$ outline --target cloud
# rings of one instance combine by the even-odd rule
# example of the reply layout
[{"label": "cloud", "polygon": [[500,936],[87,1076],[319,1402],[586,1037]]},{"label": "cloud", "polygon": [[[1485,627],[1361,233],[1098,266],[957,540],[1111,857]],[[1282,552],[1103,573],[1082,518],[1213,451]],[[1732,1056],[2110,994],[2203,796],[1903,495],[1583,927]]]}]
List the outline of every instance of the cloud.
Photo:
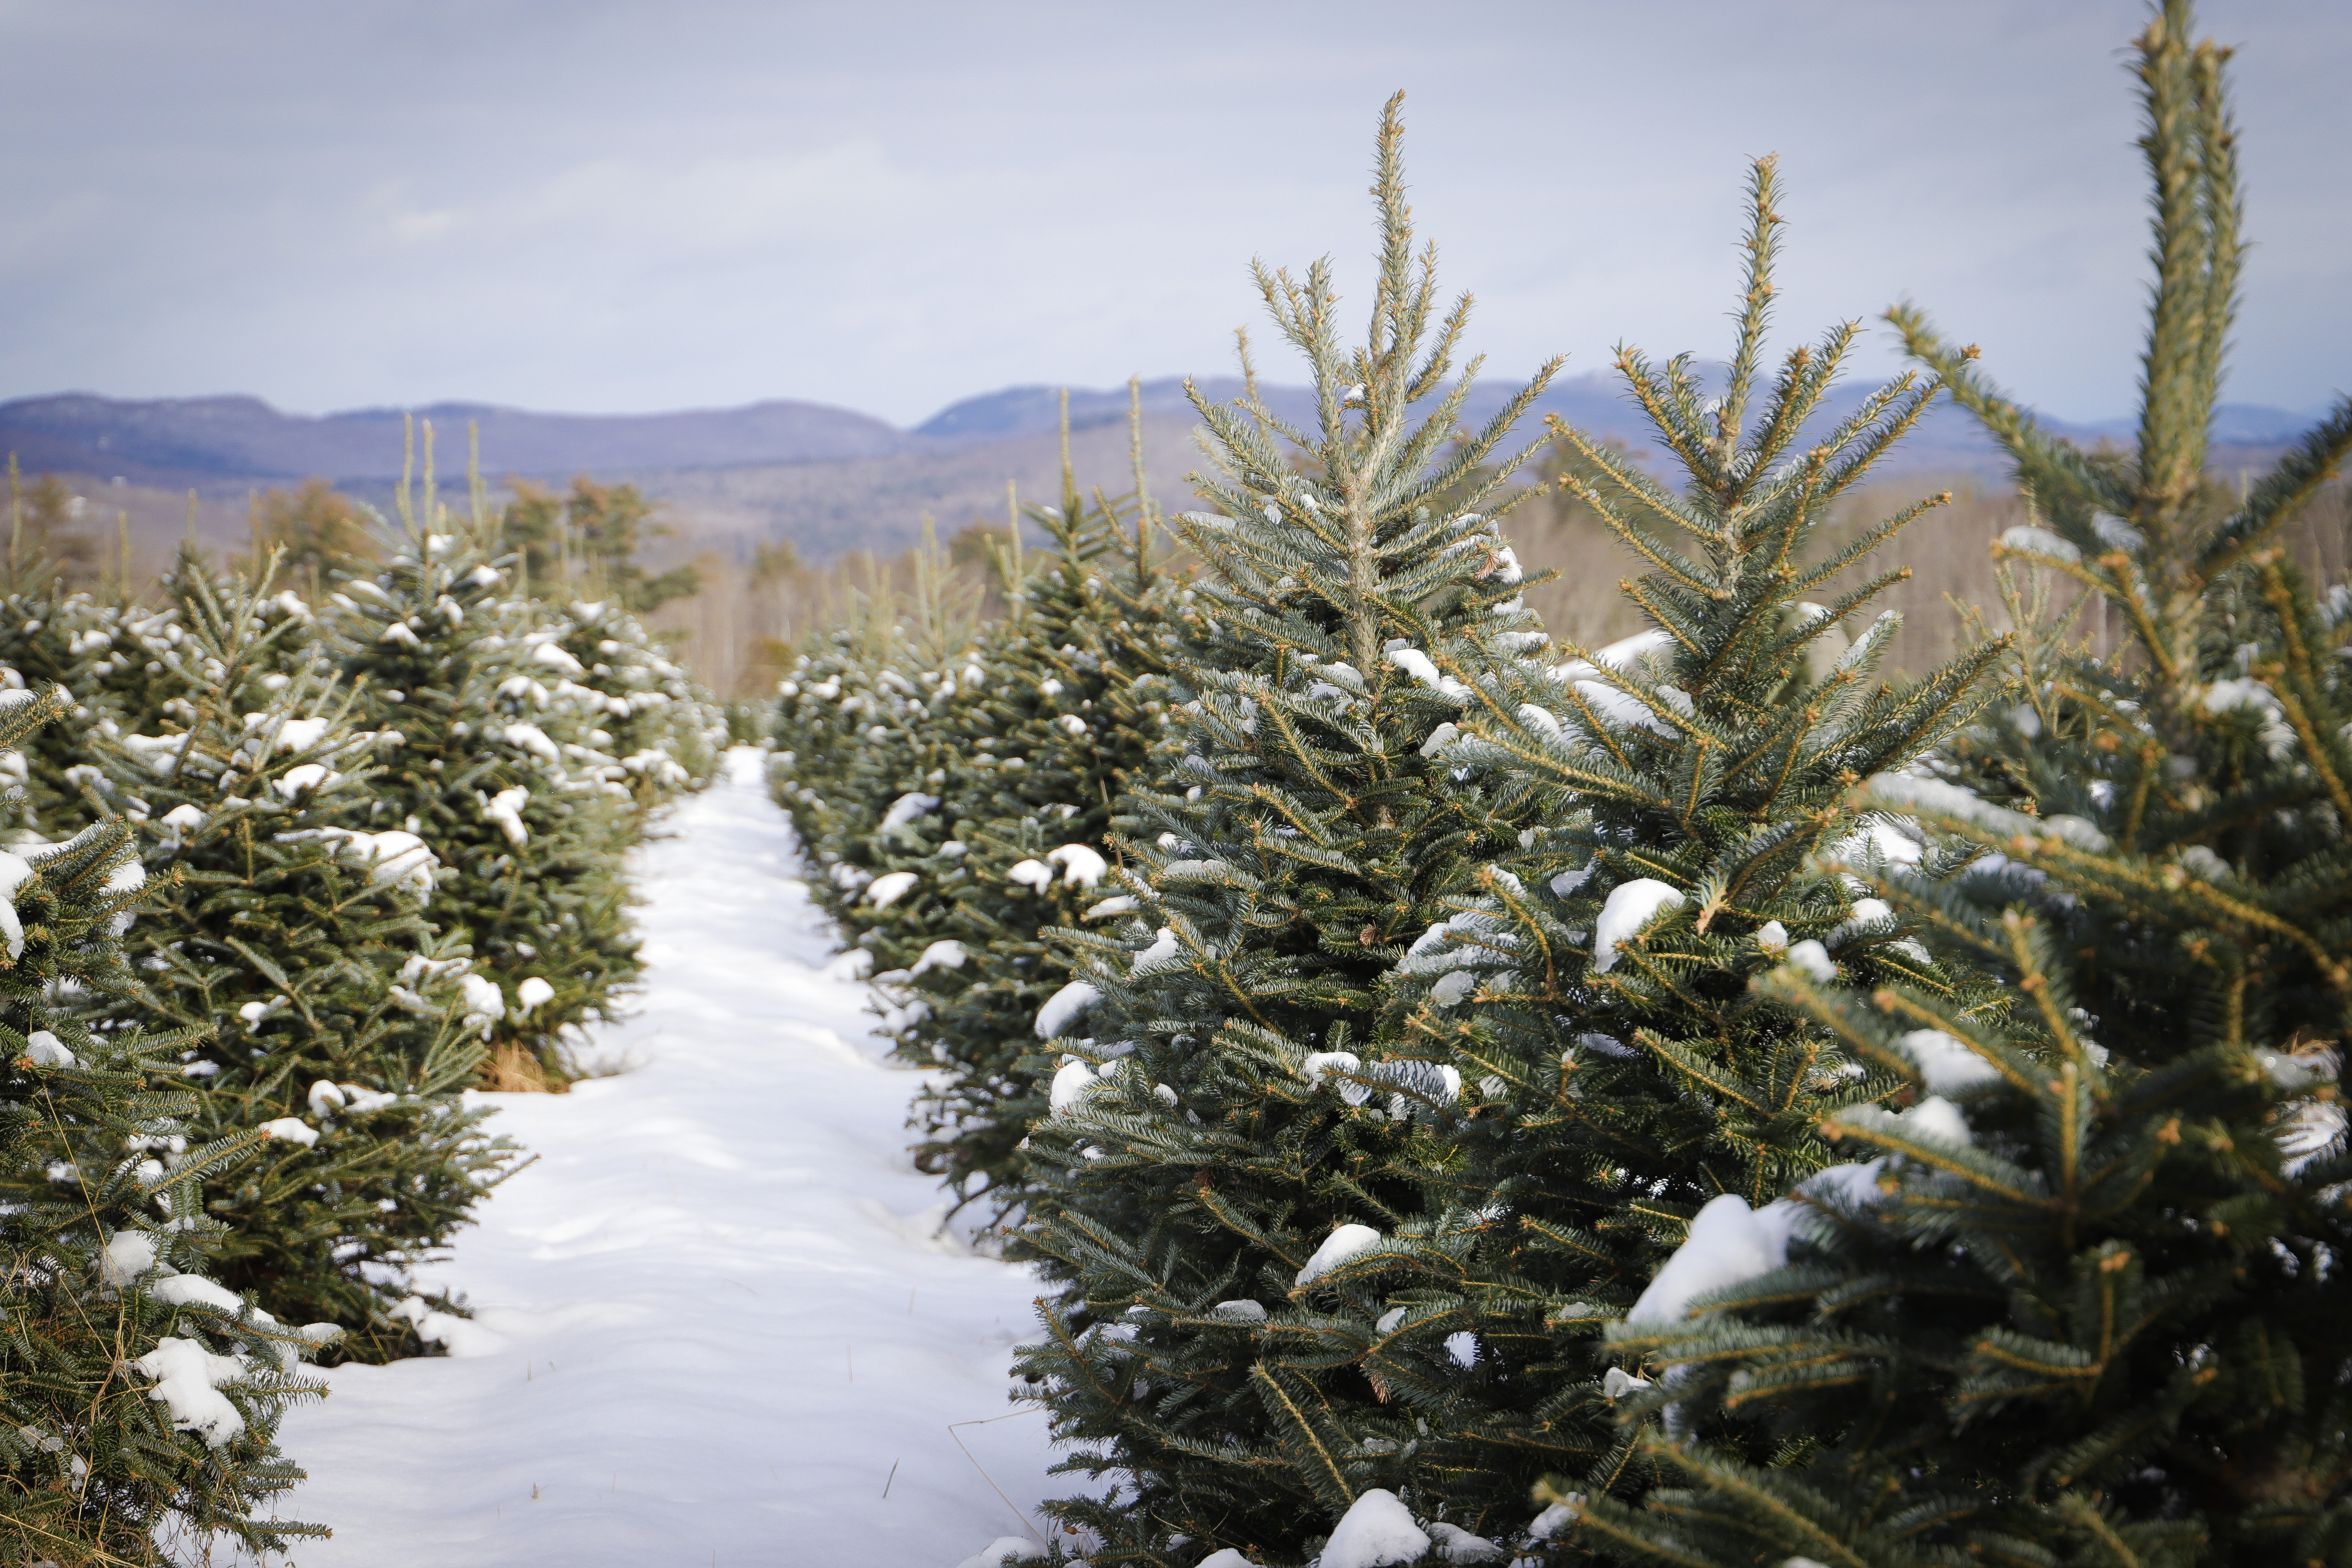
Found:
[{"label": "cloud", "polygon": [[397,244],[412,246],[427,244],[451,236],[457,228],[461,215],[452,209],[444,208],[433,210],[404,210],[393,214],[387,223],[388,237]]},{"label": "cloud", "polygon": [[64,190],[30,203],[12,213],[8,223],[0,226],[0,275],[21,277],[61,265],[94,246],[101,237],[109,205],[106,195],[93,189]]},{"label": "cloud", "polygon": [[[848,7],[707,0],[655,7],[582,0],[362,0],[342,7],[261,0],[194,16],[166,0],[22,0],[0,12],[16,84],[0,107],[0,164],[13,195],[0,276],[15,308],[0,356],[0,396],[79,386],[132,395],[247,389],[301,410],[467,396],[560,409],[638,409],[792,396],[842,403],[910,423],[956,397],[1005,384],[1225,369],[1233,325],[1257,318],[1246,264],[1335,258],[1353,310],[1367,301],[1369,130],[1381,100],[1406,86],[1416,216],[1443,249],[1446,281],[1480,296],[1472,338],[1512,374],[1560,350],[1595,369],[1615,342],[1719,353],[1745,157],[1780,152],[1792,219],[1779,321],[1797,336],[1911,295],[1984,348],[2001,380],[2064,416],[2112,414],[2130,400],[2145,238],[2133,109],[2116,52],[2139,22],[2138,2],[1800,0],[1637,8],[1590,0],[1503,0],[1436,28],[1403,0],[1142,8],[1046,2]],[[2337,83],[2352,65],[2352,16],[2319,0],[2206,0],[2206,26],[2236,44],[2254,238],[2231,396],[2305,405],[2325,397],[2352,353],[2352,256],[2336,241],[2352,177],[2336,156],[2352,124]],[[1893,363],[1881,332],[1867,368]]]}]

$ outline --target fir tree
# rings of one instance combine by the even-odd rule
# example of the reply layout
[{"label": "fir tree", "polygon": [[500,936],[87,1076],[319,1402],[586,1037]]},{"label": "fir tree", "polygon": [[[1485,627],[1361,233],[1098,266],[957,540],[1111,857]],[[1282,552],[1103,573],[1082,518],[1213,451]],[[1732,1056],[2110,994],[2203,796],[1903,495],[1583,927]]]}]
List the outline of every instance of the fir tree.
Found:
[{"label": "fir tree", "polygon": [[548,597],[579,595],[612,599],[627,611],[646,613],[673,599],[691,596],[700,590],[699,572],[690,564],[650,575],[635,559],[646,539],[669,533],[667,526],[650,523],[657,506],[633,485],[599,486],[584,475],[576,478],[569,493],[562,497],[521,480],[513,481],[518,496],[500,514],[497,544],[518,553],[527,592]]},{"label": "fir tree", "polygon": [[871,702],[871,672],[877,666],[867,644],[877,617],[869,614],[862,626],[849,621],[824,632],[793,659],[788,674],[781,680],[766,777],[772,798],[791,818],[802,857],[819,874],[810,879],[811,897],[839,930],[850,903],[874,876],[852,860],[857,840],[877,831],[887,802],[865,800],[848,788],[849,773],[867,726],[861,723]]},{"label": "fir tree", "polygon": [[423,504],[404,479],[399,508],[407,536],[378,574],[347,578],[324,627],[329,649],[361,701],[353,721],[367,731],[401,736],[371,782],[370,828],[404,830],[423,838],[456,874],[436,885],[433,919],[446,936],[470,948],[469,1011],[490,1038],[494,1080],[508,1088],[536,1088],[564,1081],[566,1029],[603,1016],[639,971],[620,858],[638,821],[625,784],[586,773],[615,761],[598,752],[570,763],[565,749],[587,736],[534,721],[526,697],[500,692],[541,645],[561,636],[531,601],[501,598],[508,574],[484,551],[492,529],[478,479],[470,524],[442,509],[434,491],[428,425]]},{"label": "fir tree", "polygon": [[1667,1374],[1633,1405],[1638,1447],[1684,1481],[1636,1512],[1595,1497],[1580,1502],[1581,1542],[1628,1558],[1727,1567],[1805,1558],[1851,1568],[1973,1562],[2045,1565],[2336,1563],[2352,1558],[2352,1299],[2343,1275],[2351,1163],[2334,1081],[2352,992],[2352,756],[2345,635],[2270,540],[2352,449],[2352,400],[2237,497],[2203,473],[2240,256],[2234,137],[2221,87],[2225,51],[2193,40],[2187,0],[2168,0],[2137,44],[2158,262],[2136,450],[2086,454],[2042,429],[1909,309],[1895,314],[1909,343],[2003,445],[2040,519],[2002,542],[2013,562],[2067,579],[2112,609],[2126,632],[2112,654],[2069,653],[2045,627],[2016,671],[2022,704],[2053,721],[1984,727],[1959,775],[1998,780],[2006,806],[1946,780],[1874,779],[1858,804],[1913,816],[1937,847],[1916,873],[1848,857],[1832,861],[1998,988],[1978,1005],[1907,979],[1778,972],[1760,986],[1841,1035],[1856,1063],[1924,1098],[1906,1118],[1857,1108],[1822,1125],[1859,1159],[1806,1192],[1788,1265],[1717,1268],[1691,1321],[1622,1331],[1613,1348]]},{"label": "fir tree", "polygon": [[582,743],[597,754],[574,753],[575,766],[584,762],[601,783],[622,784],[641,808],[654,808],[709,779],[724,742],[724,720],[710,699],[634,616],[612,602],[576,601],[561,612],[541,604],[529,613],[536,626],[516,639],[516,672],[499,683],[499,695],[509,710],[533,719],[553,710],[582,733]]},{"label": "fir tree", "polygon": [[976,661],[977,594],[953,575],[927,521],[923,547],[915,555],[914,598],[902,616],[898,596],[883,584],[852,596],[848,617],[781,683],[777,752],[771,761],[771,787],[792,817],[804,854],[822,872],[811,892],[842,933],[851,969],[869,973],[886,926],[922,931],[937,921],[948,887],[966,874],[917,836],[897,831],[919,798],[936,809],[952,770],[1021,771],[1027,757],[987,748],[962,751],[961,738],[971,732],[955,715],[983,691],[988,676]]},{"label": "fir tree", "polygon": [[817,874],[809,880],[811,896],[839,931],[845,911],[873,876],[851,860],[858,838],[877,829],[887,803],[863,800],[846,787],[858,744],[874,666],[861,633],[873,626],[870,615],[864,628],[849,622],[831,627],[793,658],[785,678],[780,680],[766,773],[772,797],[791,819],[802,857]]},{"label": "fir tree", "polygon": [[[254,1516],[301,1478],[271,1442],[283,1405],[319,1387],[295,1375],[299,1362],[340,1331],[329,1324],[297,1330],[186,1266],[224,1238],[225,1227],[203,1211],[200,1189],[274,1140],[268,1128],[194,1142],[189,1093],[148,1088],[151,1077],[173,1081],[174,1055],[194,1042],[188,1031],[145,1034],[138,980],[118,940],[144,881],[128,824],[100,821],[65,841],[2,857],[6,961],[0,968],[0,1145],[1,1258],[0,1420],[0,1562],[155,1563],[157,1530],[226,1534],[252,1547],[278,1549],[320,1528]],[[70,698],[55,686],[37,696],[18,690],[0,709],[0,746],[15,748],[69,710]],[[95,995],[115,1002],[110,1026],[101,1033],[58,1002]]]},{"label": "fir tree", "polygon": [[[1470,628],[1525,626],[1524,613],[1496,615],[1518,571],[1495,529],[1517,457],[1484,466],[1557,367],[1548,365],[1477,433],[1454,438],[1476,361],[1448,383],[1469,301],[1440,316],[1432,256],[1413,257],[1393,100],[1381,125],[1376,187],[1382,238],[1368,343],[1342,348],[1329,265],[1318,261],[1303,280],[1260,268],[1256,279],[1279,331],[1308,361],[1318,405],[1316,431],[1290,428],[1256,400],[1198,406],[1222,471],[1200,488],[1215,509],[1177,520],[1202,566],[1194,625],[1171,669],[1183,689],[1162,769],[1130,788],[1114,838],[1120,863],[1102,885],[1137,906],[1112,932],[1064,930],[1076,978],[1040,1011],[1034,1027],[1064,1055],[1030,1150],[1029,1221],[1018,1239],[1055,1284],[1042,1342],[1020,1355],[1073,1454],[1064,1468],[1120,1478],[1111,1500],[1051,1503],[1054,1515],[1106,1539],[1095,1562],[1195,1563],[1205,1547],[1253,1547],[1271,1562],[1297,1562],[1358,1492],[1390,1477],[1416,1436],[1412,1418],[1354,1366],[1355,1326],[1324,1271],[1336,1248],[1413,1218],[1431,1139],[1423,1112],[1450,1099],[1451,1083],[1423,1064],[1375,1059],[1380,979],[1430,920],[1456,864],[1497,842],[1486,804],[1441,788],[1423,743],[1475,694],[1433,664],[1466,648]],[[1380,1106],[1352,1104],[1340,1087],[1380,1083]]]},{"label": "fir tree", "polygon": [[1823,555],[1810,551],[1811,531],[1927,411],[1937,383],[1903,375],[1824,428],[1822,411],[1859,333],[1851,321],[1791,352],[1760,385],[1781,227],[1778,171],[1769,159],[1753,168],[1738,331],[1720,397],[1707,399],[1688,355],[1659,367],[1625,350],[1617,367],[1684,480],[1669,489],[1617,449],[1565,426],[1569,489],[1647,572],[1621,587],[1653,629],[1546,668],[1522,632],[1475,632],[1454,671],[1477,696],[1433,743],[1463,795],[1530,826],[1485,858],[1465,858],[1389,980],[1384,1030],[1391,1057],[1418,1058],[1465,1087],[1435,1120],[1444,1153],[1428,1161],[1421,1216],[1330,1276],[1352,1359],[1417,1423],[1415,1451],[1387,1474],[1415,1510],[1477,1536],[1524,1544],[1529,1488],[1549,1472],[1593,1495],[1643,1488],[1612,1425],[1602,1329],[1633,1310],[1659,1262],[1708,1205],[1759,1209],[1834,1157],[1811,1127],[1823,1112],[1887,1092],[1841,1075],[1832,1035],[1787,1008],[1751,998],[1748,981],[1790,952],[1860,977],[1950,984],[1877,906],[1804,864],[1811,851],[1873,829],[1841,800],[1853,778],[1910,763],[1964,719],[1991,647],[1916,682],[1880,679],[1876,668],[1899,623],[1890,611],[1850,641],[1844,628],[1901,571],[1861,574],[1869,554],[1948,498],[1922,500]]},{"label": "fir tree", "polygon": [[103,616],[85,595],[71,592],[59,564],[19,528],[0,567],[0,668],[13,689],[46,689],[54,684],[67,691],[68,705],[58,722],[37,729],[13,755],[15,771],[1,806],[11,831],[46,840],[52,824],[68,837],[67,823],[83,820],[79,781],[67,776],[69,769],[88,763],[84,739],[119,690],[142,687],[147,654],[138,634],[118,637],[130,625],[161,637],[166,623],[147,626],[148,617],[130,610]]},{"label": "fir tree", "polygon": [[203,1184],[205,1211],[231,1226],[210,1250],[214,1274],[233,1289],[252,1289],[284,1311],[342,1324],[341,1353],[375,1361],[418,1351],[410,1275],[467,1221],[471,1206],[513,1162],[513,1146],[481,1131],[488,1111],[461,1101],[486,1054],[459,985],[465,950],[434,934],[425,916],[439,860],[415,834],[369,826],[376,737],[352,730],[349,700],[320,665],[286,652],[304,626],[256,583],[218,580],[191,551],[163,584],[182,637],[160,652],[172,721],[98,746],[108,803],[130,816],[151,869],[175,872],[127,939],[146,980],[142,1006],[163,1025],[213,1037],[187,1052],[181,1069],[197,1096],[187,1125],[207,1140],[267,1126],[279,1133],[261,1157]]},{"label": "fir tree", "polygon": [[1054,1069],[1032,1027],[1039,1007],[1070,979],[1069,954],[1044,937],[1048,929],[1115,915],[1133,901],[1098,894],[1114,803],[1146,765],[1168,695],[1160,672],[1172,583],[1154,552],[1160,521],[1142,483],[1139,387],[1135,389],[1135,491],[1118,500],[1082,497],[1068,461],[1066,421],[1061,506],[1027,508],[1028,521],[1052,543],[1040,560],[1022,552],[1017,521],[998,558],[1009,613],[984,632],[970,668],[983,674],[978,688],[935,721],[950,741],[940,785],[898,796],[877,831],[956,873],[929,921],[893,923],[876,953],[899,1018],[898,1054],[916,1065],[939,1069],[917,1100],[918,1165],[944,1176],[959,1205],[982,1199],[1000,1220],[1021,1205],[1019,1146],[1046,1105],[1042,1082]]}]

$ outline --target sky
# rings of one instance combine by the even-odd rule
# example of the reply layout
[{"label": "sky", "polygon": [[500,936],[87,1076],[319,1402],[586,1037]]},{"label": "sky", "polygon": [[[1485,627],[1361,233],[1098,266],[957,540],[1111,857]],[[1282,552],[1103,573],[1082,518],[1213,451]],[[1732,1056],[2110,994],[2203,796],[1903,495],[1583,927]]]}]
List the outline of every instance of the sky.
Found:
[{"label": "sky", "polygon": [[[0,0],[0,166],[9,216],[0,226],[0,399],[75,389],[134,398],[247,392],[298,413],[462,399],[567,412],[637,412],[793,397],[914,424],[954,400],[1009,384],[1115,385],[1129,376],[1228,371],[1234,327],[1263,322],[1248,265],[1333,259],[1351,312],[1364,309],[1373,231],[1366,187],[1380,104],[1403,88],[1416,222],[1441,248],[1441,282],[1478,298],[1469,341],[1506,376],[1566,353],[1570,374],[1607,368],[1613,343],[1720,357],[1727,342],[1746,160],[1780,154],[1789,224],[1779,299],[1786,343],[1913,298],[2025,400],[2063,418],[2105,418],[2131,406],[2145,290],[2146,206],[2124,47],[2143,19],[2140,0],[1538,0],[1454,6],[1364,0],[803,5],[767,0]],[[2206,0],[2203,29],[2232,45],[2252,252],[2227,398],[2315,410],[2352,382],[2352,7],[2338,0]],[[1305,379],[1269,342],[1261,367],[1272,380]],[[1880,329],[1864,367],[1896,363]]]}]

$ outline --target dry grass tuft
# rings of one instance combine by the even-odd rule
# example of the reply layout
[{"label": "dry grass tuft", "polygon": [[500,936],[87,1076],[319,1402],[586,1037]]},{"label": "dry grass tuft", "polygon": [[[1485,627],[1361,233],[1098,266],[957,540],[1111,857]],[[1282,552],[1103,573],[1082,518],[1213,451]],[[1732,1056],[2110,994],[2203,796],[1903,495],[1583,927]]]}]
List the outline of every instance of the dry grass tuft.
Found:
[{"label": "dry grass tuft", "polygon": [[483,1067],[481,1089],[492,1092],[563,1093],[569,1089],[569,1083],[559,1078],[551,1077],[535,1053],[521,1045],[509,1044],[498,1047]]}]

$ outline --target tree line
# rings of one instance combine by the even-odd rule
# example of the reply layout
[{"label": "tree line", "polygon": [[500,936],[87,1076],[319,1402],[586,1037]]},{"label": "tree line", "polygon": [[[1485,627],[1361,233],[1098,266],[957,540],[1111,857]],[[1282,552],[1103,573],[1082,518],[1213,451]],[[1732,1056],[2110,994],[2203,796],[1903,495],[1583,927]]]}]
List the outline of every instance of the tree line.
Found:
[{"label": "tree line", "polygon": [[[1294,427],[1254,398],[1197,405],[1213,468],[1172,517],[1142,487],[1065,491],[996,551],[1003,613],[984,618],[934,551],[904,600],[868,596],[805,647],[779,689],[771,775],[843,944],[877,986],[898,1055],[927,1069],[917,1154],[1046,1286],[1015,1394],[1044,1405],[1074,1478],[1047,1559],[1176,1568],[1507,1562],[1781,1568],[2347,1562],[2347,1144],[2336,1080],[2352,980],[2351,587],[2306,575],[2279,542],[2352,450],[2352,401],[2241,486],[2205,463],[2244,243],[2223,50],[2196,38],[2187,0],[2166,0],[2135,44],[2155,257],[2137,442],[2090,451],[2052,435],[1919,309],[1889,312],[1912,364],[1838,420],[1818,418],[1860,327],[1767,348],[1787,220],[1777,163],[1751,167],[1726,371],[1624,349],[1616,368],[1662,455],[1653,463],[1562,426],[1542,480],[1605,529],[1632,635],[1595,647],[1534,613],[1513,514],[1538,499],[1512,429],[1555,365],[1476,431],[1456,429],[1467,301],[1444,299],[1405,205],[1396,103],[1377,142],[1379,247],[1368,336],[1347,338],[1328,265],[1255,274],[1276,332],[1312,374],[1318,417]],[[1932,493],[1824,529],[1937,399],[1976,417],[2011,461],[2025,515],[1996,542],[1999,592],[1951,657],[1908,676],[1890,665],[1905,542],[1936,531],[1952,498]]]},{"label": "tree line", "polygon": [[435,493],[428,426],[424,486],[403,480],[396,522],[309,499],[312,556],[268,542],[240,563],[186,547],[160,585],[85,591],[18,511],[0,588],[0,1200],[7,1206],[0,1292],[0,1563],[146,1563],[225,1538],[272,1551],[326,1527],[274,1517],[301,1470],[274,1442],[285,1405],[322,1391],[304,1363],[436,1353],[467,1310],[415,1277],[527,1153],[490,1130],[467,1089],[562,1089],[583,1026],[611,1015],[640,971],[621,858],[656,808],[707,780],[725,738],[724,716],[617,597],[588,598],[562,572],[540,572],[478,486],[456,511]]}]

